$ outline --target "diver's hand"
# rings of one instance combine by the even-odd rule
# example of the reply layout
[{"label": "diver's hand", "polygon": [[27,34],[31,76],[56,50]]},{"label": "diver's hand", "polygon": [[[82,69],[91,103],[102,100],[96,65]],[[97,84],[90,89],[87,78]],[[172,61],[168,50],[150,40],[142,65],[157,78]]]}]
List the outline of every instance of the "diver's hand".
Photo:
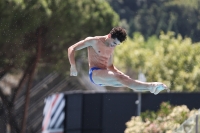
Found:
[{"label": "diver's hand", "polygon": [[166,89],[168,92],[170,91],[168,87],[164,84],[159,82],[152,82],[150,83],[149,84],[149,90],[150,92],[155,94],[156,95],[160,92]]},{"label": "diver's hand", "polygon": [[70,76],[77,76],[78,73],[76,67],[75,66],[71,66],[70,69]]}]

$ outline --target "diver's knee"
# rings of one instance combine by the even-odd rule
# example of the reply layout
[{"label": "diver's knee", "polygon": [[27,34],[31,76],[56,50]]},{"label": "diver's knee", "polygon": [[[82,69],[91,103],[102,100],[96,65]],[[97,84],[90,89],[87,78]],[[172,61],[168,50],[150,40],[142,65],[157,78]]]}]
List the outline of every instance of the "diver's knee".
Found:
[{"label": "diver's knee", "polygon": [[126,80],[128,78],[124,75],[120,74],[115,74],[115,79],[118,81]]}]

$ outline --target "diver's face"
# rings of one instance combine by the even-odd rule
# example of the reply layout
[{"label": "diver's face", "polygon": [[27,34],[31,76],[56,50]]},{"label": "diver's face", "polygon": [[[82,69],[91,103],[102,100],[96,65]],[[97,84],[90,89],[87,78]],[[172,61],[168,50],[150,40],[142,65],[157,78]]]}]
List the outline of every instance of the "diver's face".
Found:
[{"label": "diver's face", "polygon": [[112,39],[114,38],[109,38],[109,47],[114,47],[120,44],[121,42],[116,38]]}]

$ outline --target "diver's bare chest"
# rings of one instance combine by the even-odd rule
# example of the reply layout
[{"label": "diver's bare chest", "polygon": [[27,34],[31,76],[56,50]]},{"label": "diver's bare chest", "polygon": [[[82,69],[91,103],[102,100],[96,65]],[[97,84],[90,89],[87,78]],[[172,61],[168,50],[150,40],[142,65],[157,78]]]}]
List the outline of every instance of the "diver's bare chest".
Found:
[{"label": "diver's bare chest", "polygon": [[96,46],[93,48],[94,50],[97,55],[109,58],[112,53],[114,49],[106,46],[97,46],[99,45]]}]

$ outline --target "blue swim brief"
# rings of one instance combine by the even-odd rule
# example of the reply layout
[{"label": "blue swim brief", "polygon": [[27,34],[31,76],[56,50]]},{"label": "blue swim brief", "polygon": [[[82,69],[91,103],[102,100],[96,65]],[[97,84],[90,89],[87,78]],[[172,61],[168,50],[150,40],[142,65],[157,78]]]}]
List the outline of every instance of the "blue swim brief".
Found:
[{"label": "blue swim brief", "polygon": [[[89,75],[91,82],[95,84],[97,83],[94,83],[93,79],[92,78],[92,74],[93,70],[97,70],[102,69],[97,67],[92,67],[91,69],[90,67],[89,74]],[[97,84],[98,85],[102,86],[101,85],[103,84]]]}]

